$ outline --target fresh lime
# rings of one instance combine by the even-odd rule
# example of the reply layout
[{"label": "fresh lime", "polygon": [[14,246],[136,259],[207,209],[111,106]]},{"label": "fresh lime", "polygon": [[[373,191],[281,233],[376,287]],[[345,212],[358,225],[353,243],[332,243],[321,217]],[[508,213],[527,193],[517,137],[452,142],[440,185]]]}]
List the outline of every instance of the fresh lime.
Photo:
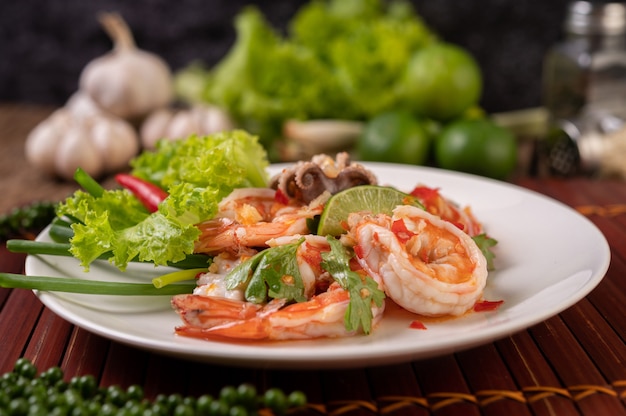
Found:
[{"label": "fresh lime", "polygon": [[458,120],[451,123],[444,128],[435,142],[435,161],[440,168],[466,172],[498,179],[505,179],[515,170],[517,162],[517,143],[514,135],[507,129],[498,125],[487,117],[482,119]]},{"label": "fresh lime", "polygon": [[405,111],[389,111],[372,118],[366,125],[357,143],[357,151],[359,159],[364,160],[411,164],[421,165],[425,163],[428,157],[432,140],[429,134],[430,125],[425,121],[420,120]]},{"label": "fresh lime", "polygon": [[396,206],[406,204],[412,204],[419,205],[419,202],[413,197],[394,188],[384,186],[368,185],[363,185],[346,189],[334,195],[328,200],[320,217],[317,234],[338,236],[346,231],[343,225],[347,220],[350,213],[355,212],[366,211],[376,214],[381,213],[391,215],[392,211]]},{"label": "fresh lime", "polygon": [[407,107],[416,114],[438,120],[445,121],[459,117],[469,108],[477,104],[482,92],[482,74],[478,63],[468,51],[454,44],[439,42],[420,49],[415,53],[408,64],[403,84],[405,88],[403,92]]}]

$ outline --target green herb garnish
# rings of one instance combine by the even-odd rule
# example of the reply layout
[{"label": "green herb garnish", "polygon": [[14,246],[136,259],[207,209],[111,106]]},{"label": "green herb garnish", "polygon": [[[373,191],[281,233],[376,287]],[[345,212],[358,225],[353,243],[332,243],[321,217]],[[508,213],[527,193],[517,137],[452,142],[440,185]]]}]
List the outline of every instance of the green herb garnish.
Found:
[{"label": "green herb garnish", "polygon": [[345,317],[346,330],[357,330],[360,326],[365,334],[369,334],[372,328],[372,303],[381,308],[385,296],[384,292],[378,288],[378,284],[369,276],[363,277],[356,272],[352,271],[349,266],[350,256],[347,249],[337,240],[331,236],[326,236],[331,248],[330,252],[322,253],[322,267],[331,274],[334,279],[340,284],[343,289],[349,292],[350,296],[350,302]]},{"label": "green herb garnish", "polygon": [[255,303],[263,303],[269,298],[280,298],[298,302],[305,301],[304,286],[297,262],[296,251],[305,238],[301,238],[296,242],[263,250],[231,271],[225,278],[227,289],[245,288],[245,297],[247,301]]},{"label": "green herb garnish", "polygon": [[487,262],[487,266],[488,270],[494,270],[494,262],[495,254],[490,250],[493,246],[497,245],[497,240],[489,237],[485,233],[478,235],[472,237],[472,238],[479,248],[483,254]]},{"label": "green herb garnish", "polygon": [[164,295],[171,296],[176,294],[191,293],[196,286],[195,282],[184,284],[173,284],[158,288],[150,283],[126,283],[103,281],[96,281],[65,277],[33,276],[27,276],[19,274],[4,273],[0,273],[0,287],[46,291],[52,291],[87,294],[102,295],[129,296],[151,296]]}]

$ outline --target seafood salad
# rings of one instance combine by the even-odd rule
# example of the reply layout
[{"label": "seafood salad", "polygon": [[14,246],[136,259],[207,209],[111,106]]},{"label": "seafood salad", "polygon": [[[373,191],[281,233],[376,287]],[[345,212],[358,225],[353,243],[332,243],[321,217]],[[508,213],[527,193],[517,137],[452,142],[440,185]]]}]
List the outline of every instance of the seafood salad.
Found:
[{"label": "seafood salad", "polygon": [[[215,340],[275,340],[354,336],[372,333],[383,318],[386,304],[392,302],[420,317],[462,316],[481,304],[492,256],[480,241],[493,245],[496,241],[486,237],[483,227],[468,207],[463,208],[442,196],[438,190],[417,184],[400,202],[387,210],[371,209],[366,200],[361,207],[342,195],[349,190],[354,194],[379,186],[374,174],[360,164],[351,162],[347,154],[341,153],[335,158],[320,154],[305,162],[298,162],[272,178],[268,187],[238,187],[219,202],[216,215],[195,225],[200,232],[194,246],[194,253],[205,253],[213,258],[207,272],[199,274],[194,293],[175,295],[171,304],[183,322],[176,329],[177,335]],[[318,234],[325,209],[330,209],[332,198],[334,207],[343,205],[347,215],[340,221],[341,233]]]},{"label": "seafood salad", "polygon": [[267,154],[256,137],[240,129],[206,136],[193,135],[178,141],[159,140],[156,150],[143,152],[131,161],[131,172],[115,175],[119,188],[105,189],[85,174],[74,176],[82,187],[57,207],[61,231],[55,233],[63,244],[63,250],[79,260],[86,272],[93,261],[104,258],[123,272],[134,261],[173,266],[182,271],[160,276],[156,289],[170,285],[171,305],[182,321],[175,331],[180,336],[226,340],[275,340],[366,335],[376,330],[391,303],[419,316],[460,316],[485,303],[482,298],[493,256],[489,248],[495,244],[468,207],[462,208],[441,195],[439,190],[417,183],[412,190],[400,190],[379,183],[375,174],[362,164],[353,162],[347,152],[331,156],[320,154],[285,167],[273,177],[269,177]]}]

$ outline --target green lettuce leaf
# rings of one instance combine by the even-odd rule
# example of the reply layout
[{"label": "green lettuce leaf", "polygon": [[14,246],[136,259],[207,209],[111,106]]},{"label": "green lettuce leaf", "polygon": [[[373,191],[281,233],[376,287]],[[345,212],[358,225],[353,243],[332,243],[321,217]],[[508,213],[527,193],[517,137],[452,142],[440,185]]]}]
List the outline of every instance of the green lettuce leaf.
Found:
[{"label": "green lettuce leaf", "polygon": [[267,153],[258,141],[258,137],[241,130],[235,130],[206,136],[192,135],[184,140],[174,141],[160,140],[154,152],[144,152],[131,162],[133,174],[157,184],[168,191],[169,197],[159,206],[159,213],[186,224],[198,223],[215,215],[219,201],[232,192],[234,188],[251,187],[267,187],[268,179],[266,169],[269,165]]},{"label": "green lettuce leaf", "polygon": [[79,189],[71,196],[57,206],[57,215],[61,216],[67,215],[84,224],[88,221],[88,217],[108,215],[113,228],[121,229],[135,224],[142,221],[150,215],[148,211],[138,199],[128,191],[122,190],[112,190],[104,192],[101,197],[95,197]]},{"label": "green lettuce leaf", "polygon": [[205,187],[200,187],[190,183],[181,183],[169,187],[169,196],[159,206],[159,212],[164,215],[185,224],[197,224],[205,219],[213,217],[217,211],[217,204],[224,197],[218,188],[209,186]]},{"label": "green lettuce leaf", "polygon": [[381,2],[376,0],[337,0],[329,2],[314,1],[303,7],[291,22],[290,31],[293,42],[305,47],[330,68],[344,96],[348,99],[349,118],[366,119],[398,105],[401,99],[402,86],[399,81],[406,68],[407,63],[414,52],[435,39],[434,35],[413,10],[408,3],[391,2],[386,9]]},{"label": "green lettuce leaf", "polygon": [[62,203],[57,210],[58,215],[71,217],[77,221],[72,227],[75,234],[70,241],[72,254],[80,260],[84,268],[104,253],[111,253],[110,261],[123,271],[131,260],[149,261],[157,265],[180,261],[193,252],[194,244],[201,232],[194,225],[214,216],[220,200],[238,187],[263,187],[267,185],[266,169],[269,164],[266,152],[258,142],[258,138],[243,131],[234,131],[205,136],[192,136],[187,139],[173,142],[162,140],[154,152],[145,152],[132,161],[133,174],[151,181],[168,190],[169,196],[160,204],[158,212],[150,214],[132,194],[125,190],[108,190],[98,197],[79,191]]},{"label": "green lettuce leaf", "polygon": [[156,265],[165,265],[168,261],[175,262],[183,260],[187,254],[193,253],[194,243],[199,234],[199,230],[191,224],[186,225],[158,213],[149,214],[130,192],[123,190],[110,190],[97,198],[80,191],[60,205],[57,211],[60,215],[68,215],[80,221],[71,225],[74,235],[70,240],[71,244],[70,252],[81,261],[81,265],[88,271],[90,263],[105,253],[111,253],[110,261],[121,270],[125,270],[127,263],[135,259],[152,262]]},{"label": "green lettuce leaf", "polygon": [[204,136],[193,135],[183,140],[174,141],[162,140],[158,142],[156,151],[144,152],[131,162],[133,174],[158,184],[165,189],[177,184],[189,183],[199,187],[212,187],[218,189],[223,197],[237,187],[262,187],[267,185],[267,176],[266,169],[269,164],[266,151],[259,142],[258,137],[241,130],[236,130]]},{"label": "green lettuce leaf", "polygon": [[[289,23],[287,35],[275,31],[258,9],[252,6],[243,9],[235,18],[236,41],[225,57],[212,69],[203,69],[196,62],[177,74],[179,95],[196,102],[198,94],[191,94],[186,86],[191,83],[201,94],[203,100],[226,109],[244,129],[260,135],[263,144],[271,151],[273,142],[281,136],[283,123],[289,119],[320,119],[325,118],[365,120],[383,111],[401,105],[402,77],[410,56],[421,47],[436,40],[434,33],[427,27],[408,2],[398,1],[384,2],[380,0],[314,0],[303,6]],[[204,85],[201,74],[204,70]]]},{"label": "green lettuce leaf", "polygon": [[246,129],[259,134],[265,144],[281,134],[283,120],[291,118],[299,119],[320,116],[327,110],[327,103],[333,103],[333,108],[340,112],[334,116],[339,117],[343,115],[346,101],[341,95],[330,69],[324,65],[307,49],[286,40],[276,33],[258,10],[253,7],[246,7],[236,18],[237,41],[225,57],[208,75],[207,100],[224,108]]}]

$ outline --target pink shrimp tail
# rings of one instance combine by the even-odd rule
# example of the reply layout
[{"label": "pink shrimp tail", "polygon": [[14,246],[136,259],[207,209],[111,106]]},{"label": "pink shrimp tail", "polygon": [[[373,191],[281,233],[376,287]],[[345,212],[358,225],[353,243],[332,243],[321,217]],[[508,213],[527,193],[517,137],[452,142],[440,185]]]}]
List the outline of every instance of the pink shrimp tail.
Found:
[{"label": "pink shrimp tail", "polygon": [[172,303],[186,325],[176,328],[176,333],[180,335],[209,339],[218,336],[253,340],[268,338],[268,322],[266,317],[281,308],[286,303],[285,299],[274,299],[264,306],[253,304],[249,302],[239,301],[216,297],[196,295],[177,295]]},{"label": "pink shrimp tail", "polygon": [[171,302],[173,307],[187,325],[202,328],[208,328],[220,325],[237,320],[242,320],[249,319],[255,316],[261,307],[252,303],[218,297],[185,294],[183,295],[175,295]]}]

